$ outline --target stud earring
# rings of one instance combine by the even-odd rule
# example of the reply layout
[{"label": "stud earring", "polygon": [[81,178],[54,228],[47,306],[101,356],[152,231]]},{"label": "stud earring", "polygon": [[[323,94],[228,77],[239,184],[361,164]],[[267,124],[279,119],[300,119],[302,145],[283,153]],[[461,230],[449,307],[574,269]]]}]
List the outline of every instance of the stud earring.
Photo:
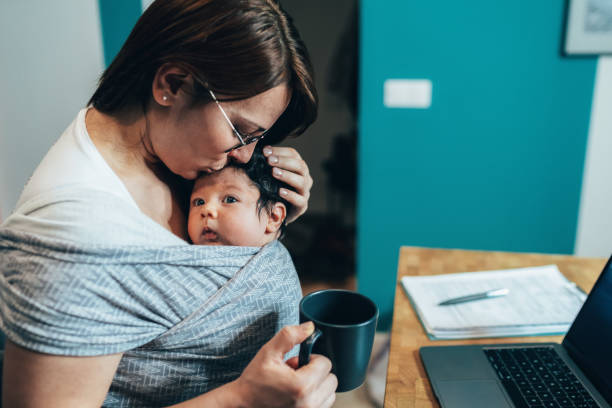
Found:
[{"label": "stud earring", "polygon": [[164,100],[162,101],[167,101],[168,99],[169,98],[165,95],[163,95],[162,99]]}]

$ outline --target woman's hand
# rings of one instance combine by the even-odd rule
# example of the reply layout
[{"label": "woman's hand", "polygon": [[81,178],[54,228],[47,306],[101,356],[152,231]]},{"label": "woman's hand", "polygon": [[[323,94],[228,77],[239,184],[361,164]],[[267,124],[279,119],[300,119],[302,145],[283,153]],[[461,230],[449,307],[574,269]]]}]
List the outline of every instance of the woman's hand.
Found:
[{"label": "woman's hand", "polygon": [[319,407],[326,408],[332,406],[335,400],[335,392],[338,383],[335,375],[331,374],[331,362],[324,356],[312,354],[309,364],[297,369],[297,356],[284,362],[284,355],[296,345],[305,340],[314,330],[314,325],[309,322],[298,326],[286,326],[267,343],[263,346],[238,379],[231,383],[240,397],[240,405],[251,407],[298,407],[302,408]]},{"label": "woman's hand", "polygon": [[281,196],[293,205],[292,211],[287,215],[287,223],[292,222],[306,212],[310,195],[310,190],[313,184],[313,180],[310,175],[308,166],[295,149],[287,147],[276,147],[266,146],[263,150],[264,156],[268,158],[268,162],[273,168],[273,176],[293,187],[295,191],[282,188],[280,190]]}]

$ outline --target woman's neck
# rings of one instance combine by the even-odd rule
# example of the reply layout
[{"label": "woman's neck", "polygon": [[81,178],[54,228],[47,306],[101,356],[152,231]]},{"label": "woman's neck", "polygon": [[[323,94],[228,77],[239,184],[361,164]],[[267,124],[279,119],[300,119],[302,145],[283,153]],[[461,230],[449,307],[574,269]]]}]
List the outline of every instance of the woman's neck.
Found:
[{"label": "woman's neck", "polygon": [[111,151],[112,166],[122,168],[150,164],[158,162],[157,158],[152,150],[147,134],[147,121],[146,116],[141,109],[135,108],[112,114],[108,114],[101,112],[95,108],[90,108],[87,112],[85,119],[87,130],[93,143],[101,151]]},{"label": "woman's neck", "polygon": [[155,154],[149,142],[146,116],[141,112],[124,112],[118,115],[109,115],[92,108],[87,111],[85,121],[87,130],[93,143],[109,165],[122,181],[143,213],[151,218],[180,237],[186,240],[186,199],[188,195],[188,187],[185,181],[170,172],[160,161]]}]

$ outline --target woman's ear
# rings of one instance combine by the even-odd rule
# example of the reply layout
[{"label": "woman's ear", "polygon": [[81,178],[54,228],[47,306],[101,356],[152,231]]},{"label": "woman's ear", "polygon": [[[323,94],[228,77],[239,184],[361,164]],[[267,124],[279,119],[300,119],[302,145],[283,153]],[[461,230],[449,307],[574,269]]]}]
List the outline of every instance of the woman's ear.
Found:
[{"label": "woman's ear", "polygon": [[280,229],[286,217],[286,208],[284,204],[277,201],[273,206],[271,212],[270,210],[265,233],[277,233]]},{"label": "woman's ear", "polygon": [[193,79],[189,73],[183,69],[173,64],[163,64],[157,71],[153,80],[152,89],[152,96],[156,103],[162,106],[170,106],[174,104],[179,96],[179,90],[184,86],[193,86]]}]

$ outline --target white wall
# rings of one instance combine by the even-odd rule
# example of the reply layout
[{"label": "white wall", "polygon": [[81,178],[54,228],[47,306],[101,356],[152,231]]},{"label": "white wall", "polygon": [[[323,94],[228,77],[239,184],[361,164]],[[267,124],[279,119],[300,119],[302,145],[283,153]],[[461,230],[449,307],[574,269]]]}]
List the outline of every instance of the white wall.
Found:
[{"label": "white wall", "polygon": [[576,255],[606,257],[612,255],[612,57],[600,57],[598,62],[589,133],[581,197],[581,201],[575,249]]},{"label": "white wall", "polygon": [[91,96],[103,67],[103,57],[98,2],[94,0],[65,0],[59,1],[37,0],[5,0],[0,3],[0,111],[0,209],[4,219],[11,212],[25,183],[45,153]]}]

